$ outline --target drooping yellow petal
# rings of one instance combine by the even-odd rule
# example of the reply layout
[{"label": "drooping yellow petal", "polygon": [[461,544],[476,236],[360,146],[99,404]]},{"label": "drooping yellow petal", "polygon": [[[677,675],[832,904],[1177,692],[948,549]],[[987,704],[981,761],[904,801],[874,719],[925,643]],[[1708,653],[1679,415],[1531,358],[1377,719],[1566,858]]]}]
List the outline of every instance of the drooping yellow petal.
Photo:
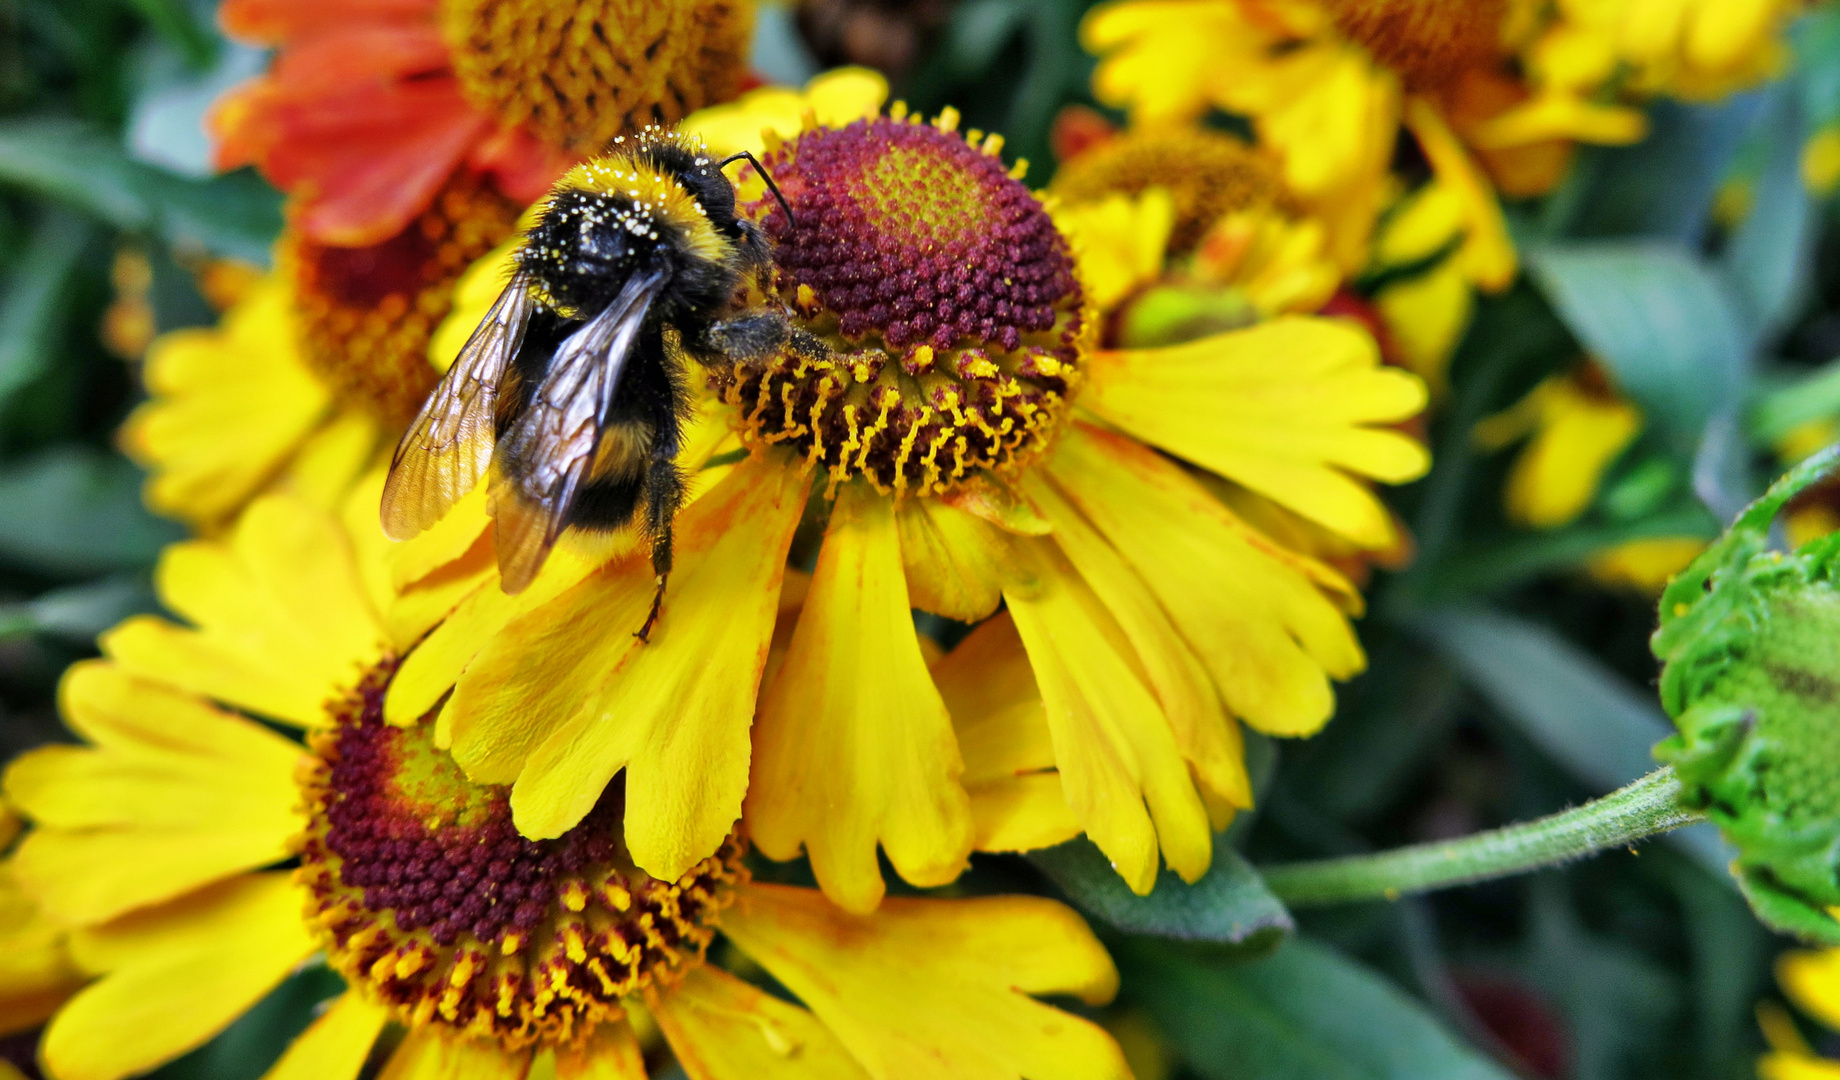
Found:
[{"label": "drooping yellow petal", "polygon": [[1063,439],[1048,468],[1057,485],[1143,579],[1207,669],[1229,711],[1269,734],[1302,735],[1318,730],[1334,710],[1329,678],[1349,678],[1366,663],[1347,620],[1316,583],[1336,578],[1333,572],[1279,546],[1245,525],[1179,467],[1132,440],[1078,424]]},{"label": "drooping yellow petal", "polygon": [[1446,391],[1448,364],[1469,324],[1476,300],[1469,284],[1448,261],[1416,277],[1388,285],[1373,300],[1408,367],[1440,394]]},{"label": "drooping yellow petal", "polygon": [[[1183,754],[1201,782],[1217,796],[1243,809],[1252,807],[1251,785],[1243,763],[1243,743],[1236,723],[1226,714],[1206,668],[1174,627],[1143,580],[1058,491],[1038,477],[1028,487],[1032,503],[1055,525],[1054,541],[1117,622],[1134,649],[1151,689],[1156,694]],[[1202,859],[1193,876],[1205,871],[1208,859]]]},{"label": "drooping yellow petal", "polygon": [[807,1005],[876,1079],[922,1080],[1124,1080],[1130,1075],[1115,1041],[1096,1025],[1033,1000],[1027,994],[1069,994],[1095,1005],[1111,999],[1118,977],[1109,957],[1080,917],[1064,905],[1043,898],[1014,896],[945,900],[889,898],[873,916],[851,915],[829,904],[814,890],[756,884],[746,887],[723,920],[723,932]]},{"label": "drooping yellow petal", "polygon": [[1518,259],[1494,187],[1434,107],[1424,99],[1415,97],[1407,101],[1402,119],[1417,139],[1439,183],[1449,186],[1459,199],[1466,233],[1457,257],[1471,279],[1486,291],[1497,292],[1511,284],[1518,269]]},{"label": "drooping yellow petal", "polygon": [[69,956],[67,928],[51,919],[17,883],[10,861],[0,863],[0,1036],[35,1027],[47,1019],[65,999],[77,991],[86,979]]},{"label": "drooping yellow petal", "polygon": [[394,1052],[379,1075],[377,1080],[524,1080],[530,1069],[532,1054],[531,1050],[507,1051],[494,1040],[455,1036],[452,1030],[436,1023],[411,1030]]},{"label": "drooping yellow petal", "polygon": [[185,329],[161,336],[149,349],[143,371],[152,399],[135,410],[123,428],[120,440],[125,450],[152,473],[146,485],[146,500],[153,509],[203,526],[221,522],[260,490],[328,412],[331,392],[307,369],[296,350],[291,291],[278,277],[271,277],[230,310],[218,329]]},{"label": "drooping yellow petal", "polygon": [[1381,366],[1377,347],[1365,330],[1345,321],[1313,317],[1284,317],[1251,327],[1168,348],[1100,352],[1091,359],[1089,383],[1080,400],[1081,405],[1135,436],[1252,489],[1369,548],[1386,548],[1396,539],[1389,518],[1376,497],[1347,473],[1393,482],[1415,479],[1429,466],[1421,445],[1400,432],[1374,426],[1404,420],[1422,409],[1427,398],[1423,381],[1406,371]]},{"label": "drooping yellow petal", "polygon": [[97,661],[74,665],[61,688],[62,708],[73,729],[92,740],[93,747],[48,746],[13,761],[5,774],[6,798],[34,818],[38,827],[21,842],[15,861],[19,879],[55,916],[72,923],[95,923],[140,906],[160,902],[216,880],[287,858],[291,840],[304,827],[292,776],[302,748],[249,721],[164,686],[129,676],[112,664]]},{"label": "drooping yellow petal", "polygon": [[971,801],[976,851],[1026,851],[1055,845],[1080,834],[1081,826],[1065,796],[1055,765],[1054,747],[1045,709],[1025,650],[1009,613],[1001,613],[978,627],[932,668],[933,680],[952,717],[965,767],[962,781]]},{"label": "drooping yellow petal", "polygon": [[1170,725],[1141,671],[1139,661],[1122,630],[1082,578],[1048,540],[1034,540],[1029,545],[1034,558],[1028,578],[1005,588],[1005,598],[1030,659],[1046,710],[1062,786],[1073,813],[1133,891],[1146,895],[1155,884],[1160,846],[1170,865],[1192,881],[1205,871],[1211,856],[1210,824]]},{"label": "drooping yellow petal", "polygon": [[155,576],[166,604],[195,625],[189,629],[152,616],[133,617],[101,637],[102,650],[127,671],[306,727],[326,722],[323,703],[349,689],[363,671],[381,658],[388,646],[387,633],[368,596],[348,537],[335,517],[294,497],[270,496],[253,503],[241,517],[229,541],[194,541],[172,545],[163,554]]},{"label": "drooping yellow petal", "polygon": [[648,997],[648,1003],[689,1080],[867,1080],[867,1075],[831,1033],[806,1010],[769,995],[716,968],[703,965],[690,970],[680,984]]},{"label": "drooping yellow petal", "polygon": [[302,916],[304,899],[285,872],[248,875],[215,885],[159,908],[137,912],[108,924],[75,932],[71,946],[79,965],[103,975],[59,1010],[44,1033],[40,1051],[50,1073],[62,1080],[115,1080],[153,1068],[203,1044],[259,1000],[319,946]]},{"label": "drooping yellow petal", "polygon": [[[758,452],[681,515],[676,527],[678,555],[661,617],[648,643],[630,651],[625,662],[536,749],[514,787],[510,803],[520,831],[530,837],[556,837],[582,819],[616,771],[626,769],[626,840],[636,864],[658,878],[673,880],[717,848],[741,813],[750,757],[748,731],[775,618],[786,553],[808,492],[807,478],[777,453]],[[634,567],[621,580],[605,583],[608,604],[623,603],[621,593],[641,592],[648,600],[654,584],[648,568]]]},{"label": "drooping yellow petal", "polygon": [[300,1035],[296,1037],[273,1067],[264,1075],[263,1080],[355,1080],[389,1015],[385,1010],[364,1000],[361,994],[348,991],[340,997]]},{"label": "drooping yellow petal", "polygon": [[1840,1029],[1840,950],[1832,949],[1810,950],[1803,949],[1786,952],[1777,960],[1775,974],[1782,991],[1795,1006],[1832,1028]]},{"label": "drooping yellow petal", "polygon": [[1547,378],[1517,404],[1477,425],[1472,436],[1481,447],[1498,448],[1530,433],[1532,437],[1510,468],[1505,495],[1507,512],[1512,520],[1541,529],[1564,525],[1581,516],[1595,498],[1604,475],[1641,431],[1643,416],[1635,406],[1613,393],[1586,384],[1590,380],[1574,373]]},{"label": "drooping yellow petal", "polygon": [[788,861],[806,849],[817,880],[830,898],[852,912],[872,911],[885,890],[877,858],[878,842],[901,877],[921,886],[946,885],[963,870],[974,838],[968,798],[958,779],[963,769],[950,718],[926,668],[915,632],[901,561],[892,501],[860,483],[839,491],[809,591],[786,657],[763,697],[753,733],[754,761],[745,811],[749,835],[767,857]]},{"label": "drooping yellow petal", "polygon": [[914,607],[964,622],[976,623],[989,616],[1001,601],[1001,581],[1011,572],[1010,535],[987,520],[934,499],[909,499],[896,510],[900,552],[905,572],[909,599]]}]

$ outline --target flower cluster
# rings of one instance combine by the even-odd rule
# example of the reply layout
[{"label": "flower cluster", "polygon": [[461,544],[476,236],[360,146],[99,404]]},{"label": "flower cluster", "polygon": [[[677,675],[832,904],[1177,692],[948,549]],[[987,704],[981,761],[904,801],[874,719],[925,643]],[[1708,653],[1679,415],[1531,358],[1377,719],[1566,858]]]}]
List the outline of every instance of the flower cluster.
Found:
[{"label": "flower cluster", "polygon": [[[1080,23],[1098,105],[1058,114],[1049,182],[949,106],[923,116],[867,69],[836,68],[800,87],[750,86],[751,0],[224,0],[225,31],[274,50],[267,72],[222,96],[209,116],[221,168],[252,166],[287,198],[272,268],[241,287],[216,324],[153,338],[120,446],[147,470],[146,503],[195,532],[161,555],[154,581],[167,616],[131,615],[62,678],[59,708],[76,741],[28,751],[5,768],[0,842],[0,1030],[45,1023],[39,1056],[52,1080],[123,1080],[200,1048],[306,965],[344,982],[268,1077],[647,1077],[673,1061],[695,1080],[792,1076],[1109,1080],[1132,1075],[1119,1039],[1089,1016],[1117,993],[1119,969],[1081,914],[971,873],[975,855],[1037,851],[1085,837],[1136,897],[1209,875],[1230,822],[1259,803],[1247,742],[1316,735],[1369,659],[1356,630],[1375,571],[1408,566],[1416,541],[1384,495],[1430,470],[1426,410],[1450,393],[1451,359],[1481,301],[1513,288],[1522,264],[1502,201],[1552,194],[1582,147],[1640,141],[1652,99],[1722,96],[1777,72],[1792,1],[1112,0]],[[664,526],[552,527],[534,579],[500,577],[505,454],[420,535],[392,542],[378,525],[392,449],[507,306],[532,305],[466,434],[488,449],[541,394],[592,313],[533,287],[521,243],[571,169],[653,126],[677,129],[690,162],[670,195],[740,282],[726,302],[761,338],[728,351],[671,322],[681,298],[660,299],[655,365],[687,388],[675,458],[615,408],[637,377],[607,374],[604,402],[571,401],[593,438],[557,491],[613,477],[640,444],[683,489]],[[1710,551],[1668,592],[1657,650],[1682,734],[1663,751],[1734,836],[1785,831],[1777,796],[1806,750],[1751,696],[1756,656],[1669,645],[1710,619],[1750,632],[1830,583],[1831,537],[1783,561],[1758,551]],[[1463,438],[1492,451],[1526,440],[1505,481],[1508,518],[1533,529],[1576,522],[1646,423],[1601,362],[1583,356],[1493,416],[1465,415]],[[1828,833],[1801,830],[1794,851],[1746,847],[1746,883],[1807,921],[1835,902]],[[1671,534],[1597,552],[1600,575],[1657,586],[1702,546]],[[1808,635],[1765,643],[1807,661]],[[1727,603],[1739,577],[1765,599]]]}]

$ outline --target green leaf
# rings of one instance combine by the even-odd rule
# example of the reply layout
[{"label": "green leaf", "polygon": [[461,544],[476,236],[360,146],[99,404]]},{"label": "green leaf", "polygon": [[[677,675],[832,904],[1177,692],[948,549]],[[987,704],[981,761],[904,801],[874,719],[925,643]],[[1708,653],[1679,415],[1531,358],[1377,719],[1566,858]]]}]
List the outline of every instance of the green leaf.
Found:
[{"label": "green leaf", "polygon": [[1759,134],[1767,140],[1768,155],[1754,186],[1751,211],[1727,244],[1719,262],[1741,304],[1752,342],[1777,333],[1798,312],[1812,283],[1815,239],[1814,203],[1801,177],[1801,161],[1805,132],[1801,111],[1790,87],[1780,84],[1769,88],[1769,112]]},{"label": "green leaf", "polygon": [[1029,854],[1030,860],[1061,888],[1078,908],[1126,932],[1225,946],[1254,953],[1268,951],[1294,930],[1294,922],[1249,863],[1226,842],[1225,834],[1216,834],[1211,869],[1191,886],[1172,871],[1162,870],[1151,893],[1141,897],[1131,892],[1102,852],[1085,837]]},{"label": "green leaf", "polygon": [[[1652,746],[1675,731],[1657,701],[1555,633],[1510,614],[1479,608],[1445,608],[1423,613],[1411,622],[1507,720],[1577,779],[1598,792],[1609,792],[1654,769]],[[1696,857],[1718,869],[1730,860],[1730,851],[1703,825],[1670,833]]]},{"label": "green leaf", "polygon": [[1688,104],[1661,99],[1649,108],[1650,132],[1646,138],[1630,147],[1585,148],[1574,175],[1552,202],[1555,209],[1564,208],[1572,221],[1558,222],[1566,235],[1581,237],[1644,236],[1697,244],[1705,233],[1712,201],[1745,137],[1756,122],[1762,104],[1757,94],[1737,94],[1713,104]]},{"label": "green leaf", "polygon": [[123,230],[158,235],[171,244],[199,246],[210,252],[266,265],[270,246],[281,229],[281,196],[248,170],[202,180],[190,179],[132,160],[120,144],[90,125],[69,119],[43,117],[0,121],[0,182],[17,185],[68,205]]},{"label": "green leaf", "polygon": [[1657,241],[1625,242],[1543,244],[1528,251],[1529,266],[1560,315],[1584,347],[1608,365],[1621,389],[1639,404],[1681,450],[1692,449],[1710,416],[1741,398],[1750,349],[1741,318],[1725,281],[1683,245]]},{"label": "green leaf", "polygon": [[1840,360],[1834,360],[1811,373],[1770,391],[1759,400],[1753,409],[1748,427],[1751,437],[1762,443],[1773,443],[1794,428],[1809,421],[1840,415]]},{"label": "green leaf", "polygon": [[17,634],[37,633],[79,641],[88,641],[131,614],[158,611],[158,602],[146,577],[139,574],[123,574],[46,592],[27,602],[0,606],[0,639]]},{"label": "green leaf", "polygon": [[165,544],[184,538],[182,527],[149,514],[140,498],[141,472],[123,458],[85,447],[67,445],[50,449],[0,470],[0,557],[50,575],[75,577],[149,565]]},{"label": "green leaf", "polygon": [[1513,533],[1508,539],[1452,556],[1425,585],[1423,599],[1428,602],[1449,602],[1521,584],[1542,573],[1577,567],[1598,553],[1635,540],[1665,537],[1702,537],[1709,541],[1718,534],[1718,524],[1702,507],[1696,504],[1625,523],[1573,525],[1551,530]]},{"label": "green leaf", "polygon": [[4,295],[0,297],[0,408],[17,391],[31,382],[46,369],[54,354],[68,308],[69,286],[95,230],[87,223],[67,213],[50,208],[42,217],[25,252],[11,269]]},{"label": "green leaf", "polygon": [[1114,949],[1125,977],[1125,993],[1147,1009],[1193,1072],[1210,1080],[1510,1080],[1510,1074],[1457,1040],[1419,1004],[1381,977],[1330,948],[1304,938],[1293,938],[1269,958],[1237,966],[1201,962],[1168,943],[1134,939]]}]

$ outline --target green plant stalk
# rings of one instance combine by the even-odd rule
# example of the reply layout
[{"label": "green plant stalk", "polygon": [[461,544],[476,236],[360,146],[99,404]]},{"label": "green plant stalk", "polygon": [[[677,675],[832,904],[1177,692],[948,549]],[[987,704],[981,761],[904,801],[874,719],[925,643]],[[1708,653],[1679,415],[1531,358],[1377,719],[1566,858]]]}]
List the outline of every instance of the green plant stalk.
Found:
[{"label": "green plant stalk", "polygon": [[1414,845],[1373,854],[1259,867],[1267,887],[1287,906],[1301,907],[1386,899],[1502,877],[1567,862],[1707,819],[1676,804],[1680,786],[1671,767],[1663,767],[1598,800],[1547,817],[1450,841]]}]

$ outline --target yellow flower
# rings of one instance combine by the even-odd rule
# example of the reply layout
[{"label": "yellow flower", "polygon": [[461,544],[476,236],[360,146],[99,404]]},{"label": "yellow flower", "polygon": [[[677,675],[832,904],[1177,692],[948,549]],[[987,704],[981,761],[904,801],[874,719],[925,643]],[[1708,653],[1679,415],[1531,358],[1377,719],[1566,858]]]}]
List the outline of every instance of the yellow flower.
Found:
[{"label": "yellow flower", "polygon": [[1789,20],[1807,6],[1804,0],[1558,0],[1560,19],[1530,51],[1529,62],[1536,77],[1570,87],[1596,86],[1623,72],[1637,92],[1669,94],[1690,99],[1714,98],[1759,82],[1779,73],[1788,59],[1781,33]]},{"label": "yellow flower", "polygon": [[1595,579],[1606,584],[1624,586],[1649,595],[1656,595],[1707,546],[1707,540],[1699,537],[1659,537],[1625,542],[1599,552],[1587,560],[1586,569]]},{"label": "yellow flower", "polygon": [[152,508],[208,531],[223,526],[253,497],[266,490],[296,489],[328,505],[343,495],[357,475],[394,442],[439,376],[428,360],[429,338],[451,309],[456,278],[512,232],[516,206],[475,182],[456,178],[403,233],[367,248],[331,247],[291,233],[277,245],[277,270],[226,313],[218,328],[179,330],[156,339],[148,352],[144,376],[151,398],[131,415],[120,436],[124,449],[151,473],[144,495]]},{"label": "yellow flower", "polygon": [[1416,139],[1438,182],[1455,193],[1462,215],[1469,279],[1489,291],[1506,287],[1515,273],[1515,256],[1497,201],[1497,187],[1513,195],[1539,194],[1559,181],[1571,141],[1628,143],[1644,133],[1640,114],[1595,100],[1607,78],[1590,85],[1553,79],[1514,80],[1505,73],[1549,27],[1504,0],[1478,3],[1454,0],[1114,0],[1091,11],[1080,28],[1085,46],[1102,57],[1092,85],[1101,102],[1130,110],[1134,126],[1190,120],[1211,108],[1248,116],[1262,145],[1279,156],[1290,188],[1330,226],[1331,247],[1348,271],[1358,269],[1374,221],[1388,194],[1387,173],[1402,126]]},{"label": "yellow flower", "polygon": [[[1381,366],[1371,337],[1344,321],[1288,316],[1167,349],[1099,351],[1065,239],[995,156],[996,139],[895,116],[766,139],[764,162],[794,207],[796,226],[766,198],[746,204],[775,238],[779,271],[757,302],[779,306],[828,346],[822,356],[785,353],[710,371],[713,399],[746,448],[680,516],[664,612],[648,643],[634,639],[655,582],[631,536],[552,560],[522,594],[499,590],[480,496],[401,549],[401,584],[466,590],[452,614],[407,656],[384,705],[391,722],[408,723],[439,707],[433,736],[477,782],[511,784],[510,809],[525,836],[555,837],[578,825],[617,774],[628,801],[624,826],[636,865],[673,879],[718,850],[739,815],[753,844],[776,860],[807,853],[820,886],[850,911],[873,911],[884,893],[877,848],[910,883],[935,886],[956,878],[972,849],[1016,850],[1087,832],[1137,891],[1148,891],[1162,860],[1193,881],[1212,858],[1209,825],[1250,804],[1237,723],[1286,736],[1313,733],[1333,711],[1332,684],[1365,664],[1347,619],[1361,599],[1342,575],[1251,528],[1199,479],[1216,473],[1366,547],[1393,540],[1393,520],[1361,479],[1410,480],[1428,464],[1420,444],[1384,426],[1417,413],[1426,395],[1415,376]],[[1008,692],[985,691],[957,674],[965,646],[930,670],[911,609],[978,624],[1003,605],[991,654],[1025,657]],[[788,635],[774,643],[794,537],[816,565]]]},{"label": "yellow flower", "polygon": [[[1776,967],[1777,982],[1790,1003],[1828,1027],[1840,1027],[1840,950],[1793,950],[1779,957]],[[1791,1017],[1781,1007],[1768,1002],[1757,1010],[1770,1050],[1757,1062],[1760,1080],[1835,1080],[1840,1077],[1840,1063],[1820,1056],[1801,1035]]]},{"label": "yellow flower", "polygon": [[[756,1077],[1127,1078],[1119,1047],[1097,1026],[1039,1003],[1029,995],[1070,995],[1098,1005],[1112,997],[1118,974],[1077,914],[1033,896],[891,900],[870,917],[840,912],[815,890],[752,882],[742,860],[747,842],[737,833],[674,878],[657,878],[632,865],[618,821],[645,796],[616,784],[577,825],[544,842],[516,835],[504,788],[473,784],[431,744],[429,724],[384,725],[381,708],[401,651],[428,627],[392,602],[390,549],[374,518],[382,477],[371,473],[336,517],[292,495],[258,498],[224,539],[177,544],[160,562],[162,599],[192,625],[139,618],[103,637],[106,659],[73,666],[60,688],[62,712],[81,743],[30,751],[5,771],[6,798],[33,822],[11,861],[11,881],[62,929],[83,985],[50,1019],[40,1049],[52,1080],[113,1080],[147,1071],[209,1040],[317,954],[348,984],[267,1074],[270,1080],[354,1080],[376,1046],[388,1046],[387,1077],[645,1077],[640,1035],[659,1031],[688,1075],[716,1080]],[[799,1002],[766,993],[709,961],[705,950],[718,932]],[[7,950],[0,989],[10,995],[26,958]],[[7,935],[17,942],[31,926],[8,919]],[[305,730],[303,744],[276,729]]]},{"label": "yellow flower", "polygon": [[1476,425],[1474,440],[1485,449],[1501,449],[1524,438],[1529,440],[1510,468],[1505,496],[1508,516],[1517,523],[1541,529],[1567,524],[1581,516],[1595,498],[1605,473],[1642,430],[1641,412],[1609,387],[1600,370],[1593,365],[1549,378],[1511,408]]},{"label": "yellow flower", "polygon": [[[10,859],[0,863],[0,1036],[40,1026],[85,980],[70,956],[67,929],[50,919],[18,885]],[[12,824],[7,833],[14,832],[18,823],[7,814]]]}]

